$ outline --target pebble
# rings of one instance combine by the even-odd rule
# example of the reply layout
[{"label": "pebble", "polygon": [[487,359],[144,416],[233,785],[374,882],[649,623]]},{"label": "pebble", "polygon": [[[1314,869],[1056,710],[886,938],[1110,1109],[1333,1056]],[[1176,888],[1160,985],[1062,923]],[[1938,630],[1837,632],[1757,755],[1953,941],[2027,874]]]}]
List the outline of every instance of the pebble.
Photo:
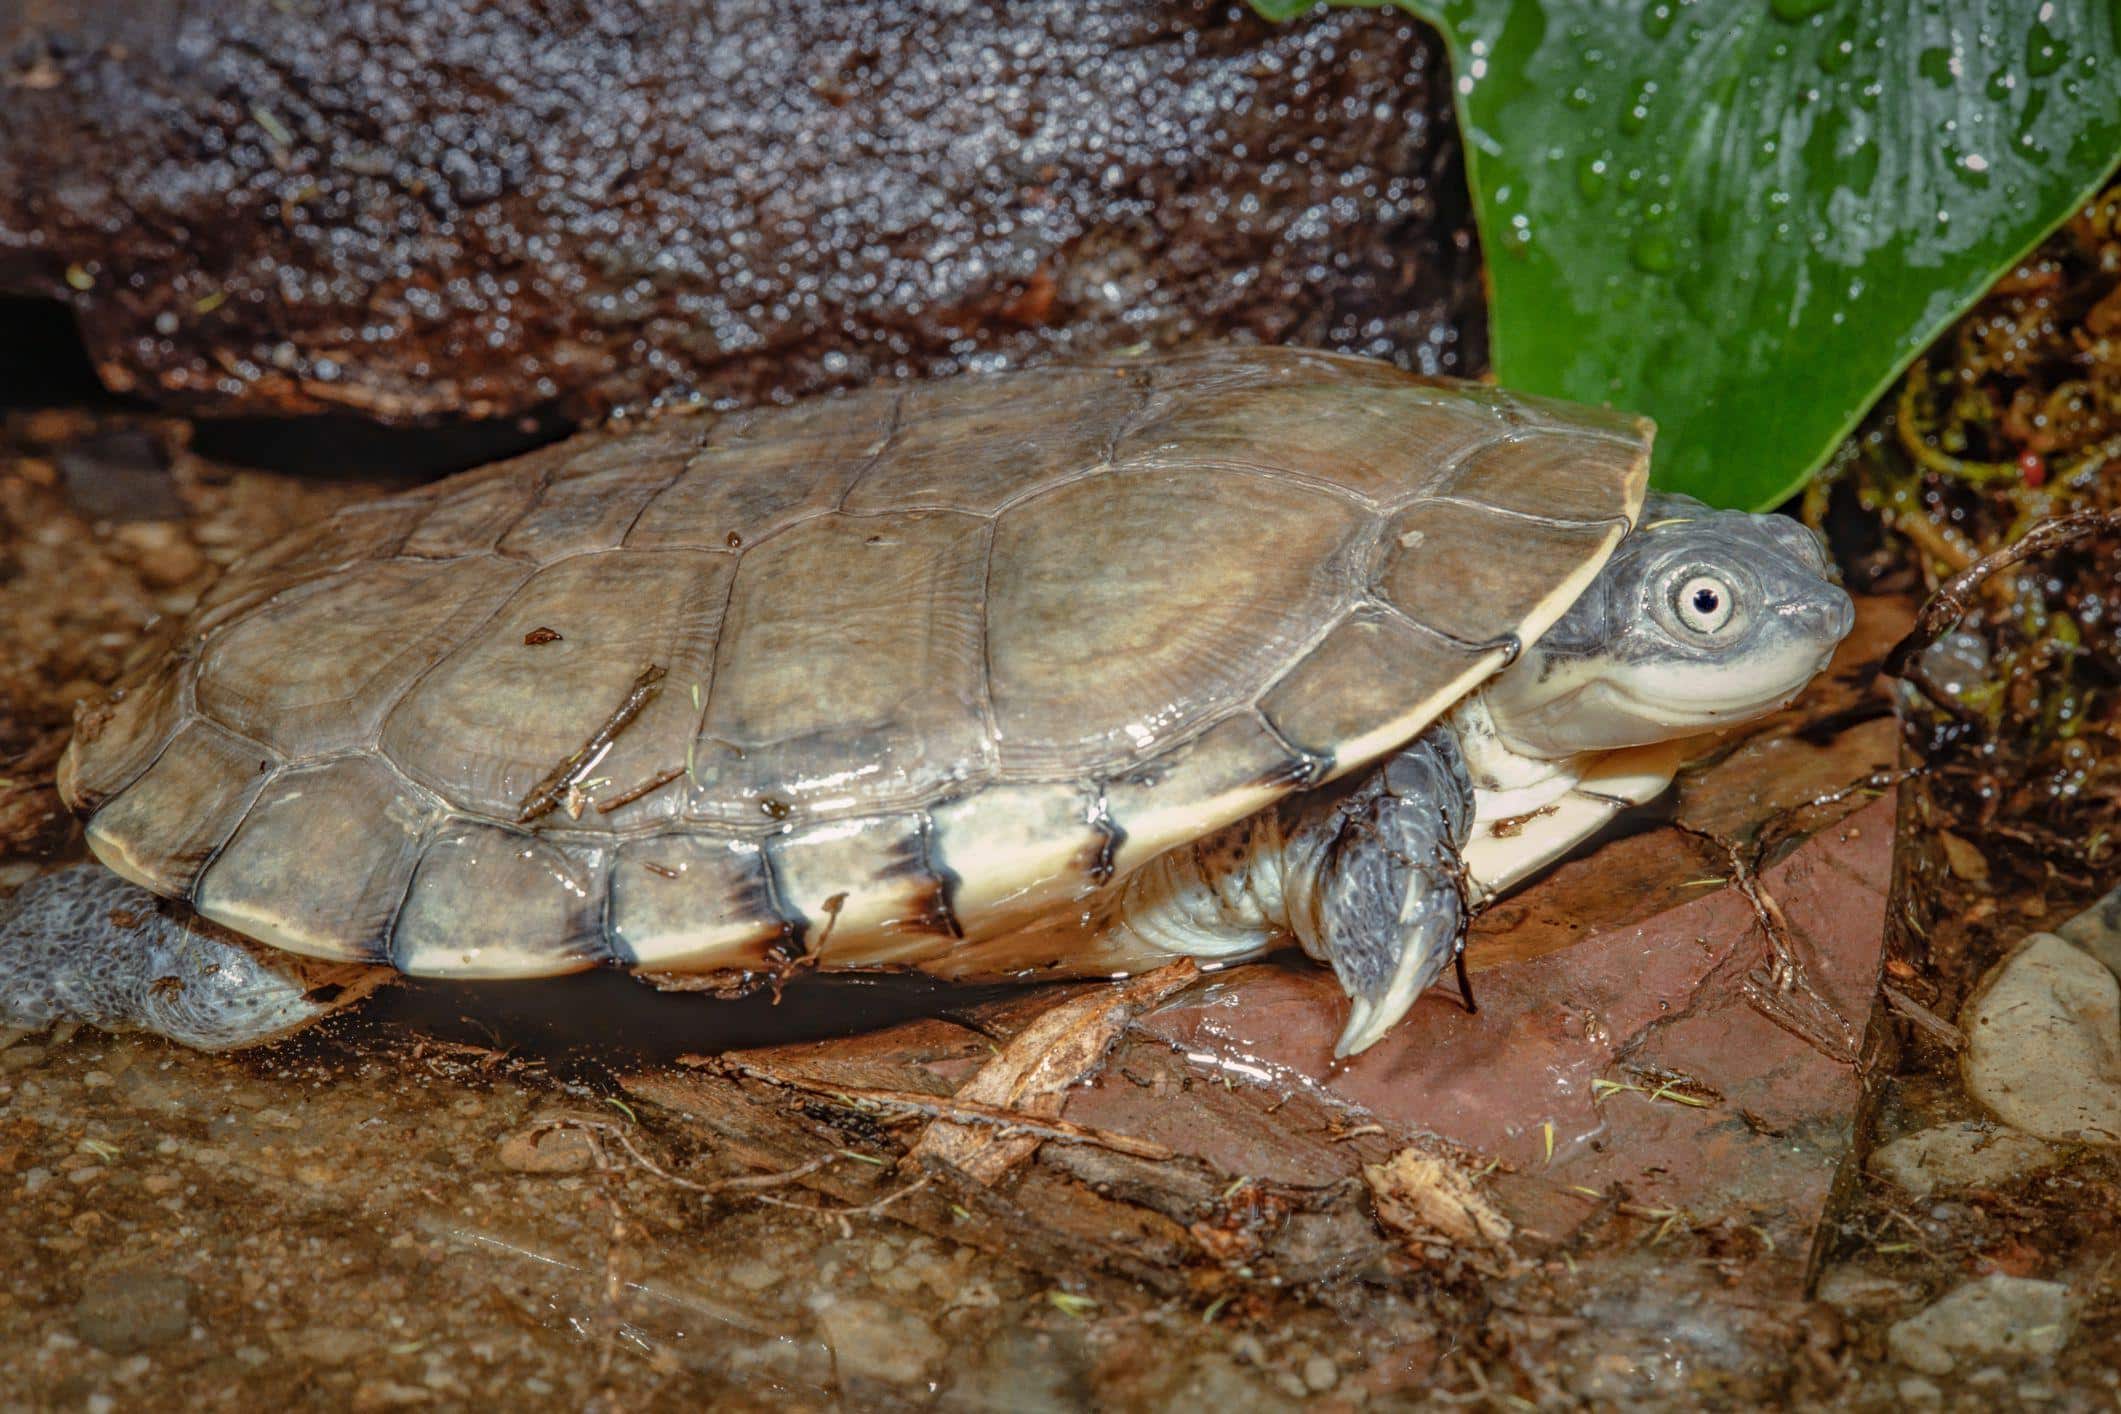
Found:
[{"label": "pebble", "polygon": [[1229,1352],[1236,1359],[1255,1366],[1264,1366],[1267,1358],[1263,1344],[1255,1334],[1243,1332],[1231,1337],[1228,1346]]},{"label": "pebble", "polygon": [[164,521],[141,521],[118,526],[112,536],[124,549],[143,579],[154,588],[173,588],[204,572],[209,564],[198,548],[187,538],[179,525]]},{"label": "pebble", "polygon": [[2066,1284],[1994,1274],[1962,1285],[1928,1308],[1891,1326],[1886,1344],[1894,1357],[1924,1375],[1941,1376],[1952,1373],[1962,1358],[1976,1361],[2008,1356],[2049,1356],[2067,1343],[2074,1317],[2070,1291]]},{"label": "pebble", "polygon": [[565,1174],[585,1171],[594,1164],[595,1152],[588,1135],[579,1130],[563,1128],[519,1131],[502,1140],[498,1148],[498,1160],[502,1167],[516,1172],[539,1174]]},{"label": "pebble", "polygon": [[2099,960],[2055,934],[2035,933],[2021,942],[1981,980],[1960,1013],[1959,1023],[1968,1040],[1960,1064],[1967,1090],[1990,1111],[2015,1128],[2044,1139],[2105,1144],[2121,1143],[2121,985]]},{"label": "pebble", "polygon": [[1869,1160],[1870,1170],[1916,1196],[1926,1196],[1941,1188],[1993,1187],[2056,1165],[2065,1156],[2061,1149],[2013,1129],[1973,1120],[1936,1126],[1905,1136],[1880,1147]]},{"label": "pebble", "polygon": [[1334,1360],[1322,1354],[1313,1354],[1303,1361],[1301,1373],[1303,1383],[1310,1392],[1323,1393],[1335,1388],[1339,1379],[1339,1370]]},{"label": "pebble", "polygon": [[820,1313],[823,1337],[831,1345],[836,1366],[842,1378],[865,1379],[893,1386],[909,1386],[926,1380],[930,1369],[943,1359],[948,1349],[931,1327],[915,1313],[880,1300],[850,1299],[836,1302]]},{"label": "pebble", "polygon": [[129,1270],[106,1273],[89,1279],[74,1309],[73,1329],[81,1339],[111,1354],[128,1354],[181,1337],[190,1327],[191,1285],[186,1279],[171,1273]]}]

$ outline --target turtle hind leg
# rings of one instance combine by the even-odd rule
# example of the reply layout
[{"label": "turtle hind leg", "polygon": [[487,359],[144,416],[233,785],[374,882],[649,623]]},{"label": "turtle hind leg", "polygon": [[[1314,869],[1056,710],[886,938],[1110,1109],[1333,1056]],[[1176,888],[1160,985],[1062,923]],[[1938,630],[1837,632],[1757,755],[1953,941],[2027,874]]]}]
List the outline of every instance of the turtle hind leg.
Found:
[{"label": "turtle hind leg", "polygon": [[1298,922],[1297,931],[1307,950],[1330,964],[1351,1001],[1349,1019],[1335,1047],[1336,1058],[1354,1055],[1380,1040],[1448,966],[1456,963],[1465,988],[1462,953],[1469,912],[1461,853],[1472,828],[1475,794],[1452,735],[1433,730],[1391,759],[1337,809],[1338,830],[1320,855],[1310,897],[1310,918]]},{"label": "turtle hind leg", "polygon": [[66,1020],[110,1031],[145,1030],[203,1051],[236,1049],[279,1039],[356,1000],[393,975],[387,968],[318,962],[253,944],[181,910],[99,866],[86,863],[33,880],[0,908],[0,1027],[32,1032]]}]

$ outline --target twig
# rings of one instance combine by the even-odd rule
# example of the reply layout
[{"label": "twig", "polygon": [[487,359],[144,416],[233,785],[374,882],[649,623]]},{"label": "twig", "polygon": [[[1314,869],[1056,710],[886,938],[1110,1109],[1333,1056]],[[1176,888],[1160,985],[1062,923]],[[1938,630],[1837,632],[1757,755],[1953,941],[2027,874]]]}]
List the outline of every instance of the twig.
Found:
[{"label": "twig", "polygon": [[557,766],[528,793],[521,804],[515,823],[526,824],[552,811],[566,798],[569,788],[580,780],[655,695],[667,670],[652,663],[637,676],[626,696],[604,723],[580,748]]},{"label": "twig", "polygon": [[850,1101],[863,1101],[960,1123],[990,1126],[1039,1135],[1043,1139],[1088,1144],[1147,1160],[1166,1160],[1174,1157],[1174,1151],[1153,1142],[1060,1119],[1040,1117],[1013,1110],[914,1092],[844,1087],[761,1069],[724,1057],[719,1064],[738,1075],[795,1090]]},{"label": "twig", "polygon": [[[1750,972],[1743,978],[1743,990],[1750,1004],[1765,1018],[1837,1063],[1853,1066],[1861,1061],[1857,1037],[1841,1014],[1812,987],[1797,956],[1788,919],[1775,898],[1764,887],[1738,844],[1711,832],[1674,821],[1678,829],[1722,848],[1731,867],[1732,881],[1747,900],[1769,944],[1770,958],[1765,978]],[[1803,999],[1801,1008],[1791,1007],[1792,996]],[[1835,1034],[1826,1034],[1823,1029],[1830,1022]]]},{"label": "twig", "polygon": [[599,814],[608,814],[662,788],[685,774],[685,767],[679,766],[660,772],[623,793],[608,800],[598,802],[596,808]]},{"label": "twig", "polygon": [[1890,983],[1882,984],[1882,995],[1890,1007],[1918,1028],[1929,1034],[1955,1052],[1963,1050],[1967,1043],[1964,1032],[1959,1028]]},{"label": "twig", "polygon": [[1881,672],[1912,684],[1940,709],[1962,722],[1978,725],[1980,718],[1971,708],[1930,680],[1919,656],[1942,637],[1971,609],[1970,597],[1988,578],[2025,560],[2104,531],[2121,530],[2121,510],[2080,512],[2042,522],[2011,544],[1982,557],[1941,585],[1919,609],[1913,629],[1887,653]]},{"label": "twig", "polygon": [[655,1177],[676,1187],[710,1196],[728,1192],[752,1192],[790,1185],[840,1160],[844,1156],[834,1151],[789,1170],[767,1174],[735,1176],[704,1183],[688,1179],[662,1168],[639,1149],[623,1126],[610,1122],[574,1117],[557,1117],[534,1124],[529,1132],[563,1129],[577,1129],[589,1136],[593,1146],[598,1135],[614,1140],[638,1166]]}]

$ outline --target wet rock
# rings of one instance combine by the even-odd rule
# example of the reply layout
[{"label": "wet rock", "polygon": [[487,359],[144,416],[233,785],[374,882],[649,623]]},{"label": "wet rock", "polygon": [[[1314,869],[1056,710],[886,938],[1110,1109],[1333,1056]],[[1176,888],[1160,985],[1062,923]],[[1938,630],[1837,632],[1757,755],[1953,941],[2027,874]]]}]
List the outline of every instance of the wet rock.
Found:
[{"label": "wet rock", "polygon": [[498,1147],[497,1159],[501,1166],[515,1172],[533,1174],[568,1174],[586,1171],[595,1164],[595,1150],[588,1135],[577,1129],[558,1127],[529,1129],[507,1136]]},{"label": "wet rock", "polygon": [[73,1328],[79,1338],[110,1354],[127,1354],[157,1346],[182,1336],[189,1329],[191,1286],[185,1278],[173,1274],[126,1269],[89,1278],[73,1311]]},{"label": "wet rock", "polygon": [[1998,1185],[2053,1166],[2061,1160],[2064,1152],[2038,1138],[1977,1120],[1941,1125],[1899,1138],[1877,1149],[1868,1163],[1873,1172],[1917,1196],[1925,1196],[1940,1188]]},{"label": "wet rock", "polygon": [[1481,289],[1440,45],[1429,30],[1392,11],[1326,14],[1269,26],[1239,5],[1128,0],[1018,6],[844,4],[834,0],[738,0],[713,6],[452,6],[393,0],[356,8],[88,0],[0,10],[0,290],[51,295],[74,305],[99,374],[114,388],[229,412],[356,410],[391,421],[433,416],[507,417],[561,402],[580,412],[673,390],[750,399],[951,366],[967,358],[1227,335],[1402,353],[1433,372],[1480,366]]},{"label": "wet rock", "polygon": [[1951,1373],[1962,1359],[1978,1361],[2014,1356],[2049,1356],[2060,1350],[2067,1342],[2075,1315],[2068,1286],[2062,1283],[1993,1275],[1962,1285],[1926,1310],[1897,1323],[1888,1331],[1888,1347],[1895,1358],[1925,1375],[1940,1376]]},{"label": "wet rock", "polygon": [[2121,1143],[2121,984],[2096,958],[2054,934],[2036,933],[2025,939],[1984,977],[1960,1012],[1959,1024],[1968,1041],[1960,1066],[1969,1093],[2006,1123],[2041,1138],[2103,1144]]},{"label": "wet rock", "polygon": [[897,1388],[923,1381],[948,1350],[944,1342],[921,1316],[883,1301],[867,1299],[837,1300],[820,1312],[823,1338],[830,1344],[838,1374],[843,1383],[870,1382]]}]

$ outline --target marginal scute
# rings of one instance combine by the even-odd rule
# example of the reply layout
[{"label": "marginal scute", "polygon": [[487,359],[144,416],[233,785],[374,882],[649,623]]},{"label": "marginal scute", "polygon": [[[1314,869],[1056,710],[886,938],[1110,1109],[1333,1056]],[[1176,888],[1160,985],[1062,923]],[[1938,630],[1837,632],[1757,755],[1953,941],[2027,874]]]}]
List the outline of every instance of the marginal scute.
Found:
[{"label": "marginal scute", "polygon": [[524,567],[491,556],[445,563],[408,559],[372,561],[291,587],[210,638],[201,659],[195,694],[199,710],[240,733],[267,742],[293,758],[368,745],[383,714],[416,676],[442,657],[526,576]]},{"label": "marginal scute", "polygon": [[563,845],[550,836],[462,821],[443,826],[428,842],[395,925],[390,946],[391,963],[408,975],[471,979],[560,975],[607,961],[602,924],[609,850],[577,838]]},{"label": "marginal scute", "polygon": [[1379,596],[1417,623],[1469,644],[1484,646],[1506,640],[1530,641],[1552,624],[1582,590],[1627,529],[1626,521],[1576,525],[1530,521],[1471,503],[1420,500],[1392,519],[1387,530],[1387,557],[1378,582]]},{"label": "marginal scute", "polygon": [[1255,695],[1356,590],[1369,516],[1328,492],[1254,471],[1126,467],[1066,485],[1013,507],[1000,517],[989,576],[988,639],[994,707],[1005,772],[1021,778],[1096,774],[1139,761],[1198,729],[1203,720]]},{"label": "marginal scute", "polygon": [[822,818],[903,808],[984,770],[988,745],[979,709],[982,665],[980,599],[988,523],[953,512],[909,512],[886,516],[827,515],[796,525],[741,557],[723,626],[701,738],[694,752],[689,817],[742,828],[780,819]]},{"label": "marginal scute", "polygon": [[775,910],[769,872],[758,842],[710,833],[668,832],[627,841],[619,847],[614,865],[609,926],[617,958],[629,965],[654,970],[689,972],[762,969],[771,966],[784,940],[793,946],[792,927]]},{"label": "marginal scute", "polygon": [[1411,739],[1473,687],[1499,668],[1507,656],[1503,649],[1478,650],[1420,627],[1382,609],[1366,607],[1353,612],[1281,678],[1259,703],[1267,720],[1284,739],[1305,752],[1333,762],[1333,777],[1348,773]]},{"label": "marginal scute", "polygon": [[184,898],[215,852],[229,839],[278,761],[268,749],[240,739],[212,724],[194,721],[175,736],[145,773],[102,806],[87,824],[86,839],[98,858],[119,874],[161,895]]},{"label": "marginal scute", "polygon": [[937,871],[957,880],[951,896],[968,940],[995,936],[1093,892],[1110,834],[1098,826],[1098,795],[1094,788],[1071,782],[989,786],[931,809],[930,860]]},{"label": "marginal scute", "polygon": [[[712,671],[711,657],[734,560],[726,555],[669,550],[580,556],[538,570],[493,616],[420,681],[384,721],[382,747],[407,773],[460,807],[502,820],[513,820],[534,788],[573,758],[614,719],[645,670],[659,667],[664,674],[640,712],[615,735],[607,752],[582,772],[584,797],[607,800],[683,765]],[[683,797],[679,789],[651,792],[609,814],[587,807],[569,823],[596,831],[624,828],[675,815]]]},{"label": "marginal scute", "polygon": [[374,755],[358,755],[279,772],[261,793],[232,838],[196,884],[194,906],[209,919],[292,952],[332,960],[385,963],[391,921],[406,892],[434,808]]},{"label": "marginal scute", "polygon": [[[846,508],[857,511],[937,506],[986,515],[1031,488],[1095,468],[1102,462],[1113,439],[1145,400],[1138,379],[1116,369],[1051,369],[1007,380],[992,397],[973,401],[955,396],[948,382],[917,386],[905,393],[898,429],[884,453],[847,496]],[[1070,408],[1065,418],[1052,414],[1057,402]]]},{"label": "marginal scute", "polygon": [[1436,494],[1469,499],[1527,516],[1582,522],[1629,521],[1645,490],[1649,456],[1646,439],[1626,440],[1569,428],[1548,426],[1522,432],[1508,441],[1481,447],[1454,468],[1435,488]]},{"label": "marginal scute", "polygon": [[947,879],[932,870],[925,845],[926,821],[916,813],[832,821],[768,837],[766,848],[778,895],[789,912],[802,920],[802,951],[819,955],[821,966],[860,968],[913,963],[951,947],[957,935]]},{"label": "marginal scute", "polygon": [[1275,735],[1257,714],[1247,710],[1216,724],[1201,735],[1108,781],[1103,789],[1104,808],[1114,831],[1108,866],[1113,877],[1120,879],[1172,844],[1204,833],[1205,822],[1222,823],[1253,813],[1299,787],[1312,765]]}]

